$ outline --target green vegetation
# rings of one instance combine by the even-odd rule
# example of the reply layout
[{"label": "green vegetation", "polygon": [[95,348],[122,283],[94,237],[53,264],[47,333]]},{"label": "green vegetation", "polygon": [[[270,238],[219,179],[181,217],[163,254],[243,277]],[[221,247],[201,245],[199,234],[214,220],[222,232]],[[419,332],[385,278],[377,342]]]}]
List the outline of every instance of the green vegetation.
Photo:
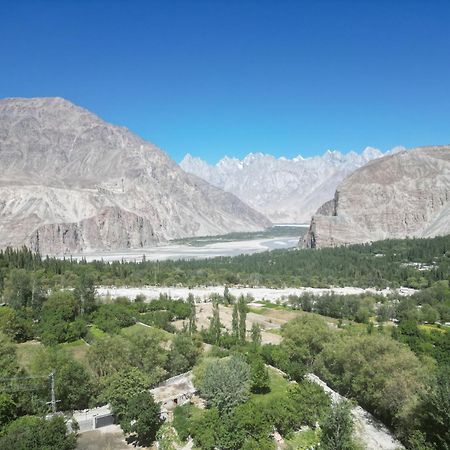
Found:
[{"label": "green vegetation", "polygon": [[329,414],[324,421],[322,425],[321,436],[321,447],[325,450],[354,450],[356,447],[352,437],[353,427],[353,420],[351,416],[350,407],[346,402],[339,402],[338,404],[333,406]]},{"label": "green vegetation", "polygon": [[[129,263],[89,263],[40,257],[26,250],[0,252],[0,295],[5,303],[0,309],[0,448],[72,448],[75,440],[53,420],[42,421],[50,406],[50,372],[54,374],[58,410],[68,410],[110,403],[120,423],[133,443],[149,446],[157,437],[165,448],[172,448],[173,430],[169,425],[161,429],[159,410],[148,390],[162,380],[194,368],[195,382],[208,407],[204,411],[189,404],[175,410],[174,426],[181,441],[192,435],[197,449],[272,449],[274,428],[294,449],[320,444],[322,448],[357,449],[351,438],[351,428],[345,408],[331,408],[330,400],[320,387],[304,379],[307,372],[314,372],[340,393],[352,398],[391,427],[409,450],[445,450],[449,449],[450,333],[444,322],[450,321],[450,236],[424,240],[386,241],[337,249],[276,251],[261,254],[208,260]],[[226,287],[223,295],[216,295],[209,329],[197,332],[195,298],[173,300],[165,295],[147,304],[141,296],[132,301],[122,298],[100,302],[95,297],[94,284],[139,285],[155,281],[159,283],[192,285],[221,283],[278,286],[316,286],[347,285],[380,287],[405,285],[421,289],[408,299],[395,295],[384,298],[371,295],[357,296],[290,297],[287,305],[265,305],[279,310],[279,315],[297,316],[279,329],[283,341],[278,345],[261,345],[262,333],[258,324],[247,330],[248,297],[234,298]],[[219,302],[233,308],[230,333],[221,324]],[[203,342],[215,345],[209,356],[202,355]],[[59,442],[50,440],[42,447],[42,439],[50,433],[49,426]],[[267,368],[264,363],[280,368],[290,380]],[[185,320],[182,331],[173,325],[176,320]]]},{"label": "green vegetation", "polygon": [[[16,251],[10,249],[0,252],[0,293],[3,292],[6,301],[23,307],[38,308],[43,288],[73,286],[81,283],[82,276],[89,277],[95,284],[136,286],[154,283],[168,285],[238,284],[279,287],[286,286],[301,286],[324,287],[333,286],[386,287],[409,286],[415,288],[424,288],[437,281],[446,280],[449,272],[450,256],[450,235],[428,239],[387,240],[364,245],[356,245],[331,249],[309,250],[278,250],[256,254],[233,257],[220,257],[204,260],[144,262],[137,263],[115,262],[108,263],[100,261],[90,263],[39,257],[26,250]],[[426,270],[421,270],[414,263],[427,264]]]},{"label": "green vegetation", "polygon": [[54,417],[48,420],[42,418],[31,416],[23,416],[8,424],[4,429],[2,428],[0,434],[0,449],[4,450],[8,449],[23,450],[71,450],[75,449],[76,443],[76,438],[74,434],[68,434],[66,426],[62,417]]},{"label": "green vegetation", "polygon": [[304,431],[296,432],[291,438],[286,441],[287,446],[287,450],[308,450],[319,444],[320,440],[318,430],[308,429]]},{"label": "green vegetation", "polygon": [[286,237],[294,237],[298,239],[304,235],[308,229],[307,227],[289,226],[275,226],[261,231],[251,232],[235,232],[222,235],[187,238],[172,240],[171,242],[175,244],[184,244],[199,247],[220,242],[230,242],[259,239],[266,239]]},{"label": "green vegetation", "polygon": [[251,379],[250,367],[240,355],[231,356],[233,357],[210,361],[205,368],[202,379],[197,378],[196,382],[201,395],[207,402],[209,406],[217,408],[219,412],[228,412],[237,405],[247,400],[250,393]]}]

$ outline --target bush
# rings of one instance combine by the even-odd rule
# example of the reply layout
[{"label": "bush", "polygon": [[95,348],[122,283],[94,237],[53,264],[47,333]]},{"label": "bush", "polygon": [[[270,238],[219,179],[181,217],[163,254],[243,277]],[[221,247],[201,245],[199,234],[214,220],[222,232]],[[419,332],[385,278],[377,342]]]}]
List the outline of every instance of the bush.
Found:
[{"label": "bush", "polygon": [[177,406],[174,411],[173,425],[177,432],[179,437],[182,441],[186,441],[191,433],[191,428],[190,421],[192,417],[194,406],[190,404],[186,404],[181,406]]}]

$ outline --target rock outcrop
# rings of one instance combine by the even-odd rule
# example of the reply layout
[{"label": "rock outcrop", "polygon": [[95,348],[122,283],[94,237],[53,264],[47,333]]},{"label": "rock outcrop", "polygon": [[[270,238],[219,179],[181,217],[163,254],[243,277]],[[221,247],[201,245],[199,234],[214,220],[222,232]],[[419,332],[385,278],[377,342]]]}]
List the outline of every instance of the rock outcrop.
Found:
[{"label": "rock outcrop", "polygon": [[[186,155],[180,165],[186,171],[200,177],[209,183],[234,194],[253,208],[265,215],[275,223],[307,223],[320,205],[333,197],[334,192],[339,183],[348,175],[371,160],[381,157],[383,153],[376,149],[368,147],[360,154],[353,152],[345,154],[335,151],[327,151],[324,155],[307,158],[299,156],[292,159],[283,158],[277,158],[259,153],[247,155],[243,160],[225,157],[215,165],[210,165],[201,159]],[[398,147],[390,152],[399,151]]]},{"label": "rock outcrop", "polygon": [[253,210],[233,195],[219,190],[193,175],[187,174],[161,150],[140,138],[125,128],[108,124],[93,114],[61,98],[37,98],[33,99],[5,99],[0,102],[0,247],[26,245],[43,253],[59,253],[146,247],[168,239],[191,236],[220,234],[232,231],[259,230],[271,224],[262,214]]},{"label": "rock outcrop", "polygon": [[312,248],[335,246],[374,241],[388,238],[429,237],[450,233],[450,145],[439,147],[424,147],[398,153],[372,161],[346,178],[337,189],[333,200],[322,206],[312,218],[310,228],[301,245]]}]

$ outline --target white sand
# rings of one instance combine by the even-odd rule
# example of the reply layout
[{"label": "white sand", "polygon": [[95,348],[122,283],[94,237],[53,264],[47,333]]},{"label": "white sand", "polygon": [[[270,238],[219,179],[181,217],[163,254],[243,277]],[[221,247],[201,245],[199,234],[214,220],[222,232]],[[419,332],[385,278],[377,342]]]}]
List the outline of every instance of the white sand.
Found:
[{"label": "white sand", "polygon": [[276,249],[284,249],[296,247],[298,243],[298,237],[282,237],[284,238],[256,239],[244,241],[218,242],[199,247],[180,244],[171,244],[141,249],[127,249],[122,251],[86,252],[82,254],[64,255],[67,259],[71,257],[76,260],[83,258],[89,262],[97,260],[101,260],[109,262],[116,261],[138,262],[142,261],[144,254],[147,261],[187,259],[199,259],[210,258],[218,256],[236,256],[240,254],[251,254]]},{"label": "white sand", "polygon": [[[252,295],[256,301],[260,301],[264,300],[272,302],[286,298],[290,295],[296,295],[300,296],[306,293],[310,293],[314,295],[323,295],[329,293],[334,293],[340,295],[376,294],[386,296],[396,292],[400,295],[405,296],[411,296],[416,290],[408,288],[402,288],[395,290],[388,288],[381,290],[370,288],[365,289],[356,287],[316,288],[307,287],[299,288],[282,288],[278,289],[242,287],[230,287],[229,290],[231,294],[237,297],[241,295]],[[113,298],[120,296],[128,297],[133,299],[139,294],[151,299],[158,298],[160,294],[167,294],[174,298],[186,298],[191,292],[199,301],[206,301],[211,293],[223,294],[225,286],[212,286],[196,287],[191,289],[187,287],[168,287],[154,286],[132,287],[116,287],[100,286],[96,288],[99,296],[109,296]]]}]

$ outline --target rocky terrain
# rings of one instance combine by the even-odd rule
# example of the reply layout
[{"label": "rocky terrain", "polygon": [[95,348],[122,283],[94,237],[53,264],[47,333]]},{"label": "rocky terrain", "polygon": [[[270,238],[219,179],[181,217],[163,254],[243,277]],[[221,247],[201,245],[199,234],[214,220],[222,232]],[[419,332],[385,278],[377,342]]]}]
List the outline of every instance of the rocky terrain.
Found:
[{"label": "rocky terrain", "polygon": [[270,225],[269,221],[230,193],[225,193],[193,175],[187,174],[161,150],[135,135],[125,128],[108,124],[93,114],[61,98],[36,98],[32,99],[6,99],[0,101],[0,247],[26,245],[43,253],[58,253],[146,247],[168,239],[204,235],[215,235],[233,231],[258,230]]},{"label": "rocky terrain", "polygon": [[[183,169],[226,191],[234,194],[249,205],[268,217],[275,223],[308,223],[319,206],[332,198],[339,183],[348,175],[371,160],[381,157],[383,153],[376,149],[368,147],[360,154],[353,152],[343,154],[337,151],[328,151],[322,156],[307,158],[299,156],[292,159],[278,158],[268,155],[258,154],[250,154],[242,160],[226,157],[213,166],[198,158],[187,154],[180,164]],[[398,152],[401,148],[394,148],[391,152]]]},{"label": "rocky terrain", "polygon": [[424,147],[401,152],[372,161],[349,176],[339,185],[332,201],[324,205],[312,218],[310,228],[302,243],[306,247],[316,248],[374,241],[388,238],[431,237],[450,233],[450,145],[439,147]]}]

